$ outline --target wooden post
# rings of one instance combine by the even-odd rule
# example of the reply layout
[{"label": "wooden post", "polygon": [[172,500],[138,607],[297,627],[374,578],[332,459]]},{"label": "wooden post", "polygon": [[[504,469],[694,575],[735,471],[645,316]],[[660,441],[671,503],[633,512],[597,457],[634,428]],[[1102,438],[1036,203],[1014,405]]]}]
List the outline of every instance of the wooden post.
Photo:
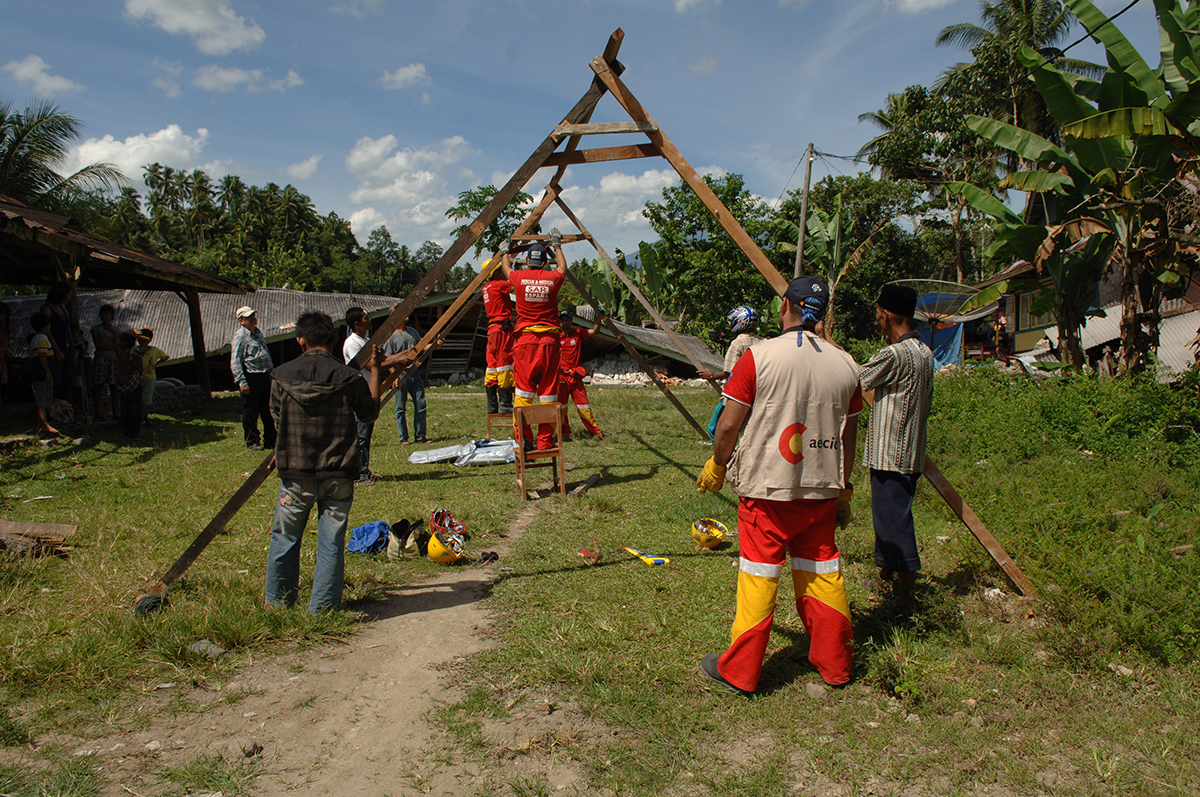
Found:
[{"label": "wooden post", "polygon": [[182,297],[187,305],[189,317],[190,333],[198,383],[207,395],[211,396],[211,381],[207,361],[202,319],[197,289],[193,287],[185,287]]},{"label": "wooden post", "polygon": [[[666,322],[640,290],[600,245],[566,204],[559,197],[556,202],[568,218],[590,242],[597,252],[635,297],[650,314],[660,328],[664,331],[698,371],[705,369],[679,336]],[[707,378],[709,385],[720,395],[722,390],[713,378]]]},{"label": "wooden post", "polygon": [[[468,226],[404,300],[392,310],[388,317],[372,335],[368,343],[382,346],[391,335],[400,321],[405,320],[445,274],[449,272],[492,222],[496,220],[504,209],[557,148],[560,139],[551,132],[474,220]],[[591,87],[564,118],[561,124],[575,124],[589,119],[596,105],[607,90],[604,83],[594,78]],[[623,69],[615,60],[624,34],[619,28],[610,37],[604,56],[598,56],[611,71]],[[360,368],[371,350],[365,345],[350,365]]]},{"label": "wooden post", "polygon": [[806,164],[805,177],[802,195],[800,221],[798,227],[798,233],[797,252],[795,261],[794,278],[800,277],[803,273],[803,253],[806,234],[807,213],[813,156],[813,144],[810,142],[806,151]]},{"label": "wooden post", "polygon": [[657,131],[646,134],[727,232],[779,296],[784,296],[788,283],[700,176],[623,83],[620,77],[598,56],[591,63],[592,69],[634,121],[651,123],[658,127]]},{"label": "wooden post", "polygon": [[[662,382],[649,364],[616,326],[614,321],[610,317],[604,316],[604,323],[610,331],[660,390],[692,426],[707,441],[711,441],[712,437],[708,434],[707,429],[700,425],[672,393],[664,382]],[[597,318],[600,317],[599,305],[577,278],[567,269],[566,277],[580,294],[597,313]]]}]

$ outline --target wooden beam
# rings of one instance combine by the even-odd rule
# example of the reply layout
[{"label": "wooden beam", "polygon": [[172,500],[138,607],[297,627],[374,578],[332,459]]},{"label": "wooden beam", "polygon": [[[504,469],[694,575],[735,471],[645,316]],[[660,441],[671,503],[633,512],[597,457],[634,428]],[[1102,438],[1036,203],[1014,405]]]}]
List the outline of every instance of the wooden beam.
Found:
[{"label": "wooden beam", "polygon": [[[666,322],[637,286],[598,243],[568,206],[559,197],[556,201],[560,208],[568,218],[592,244],[596,251],[619,278],[625,286],[651,315],[660,329],[665,332],[676,346],[698,371],[706,370],[680,337]],[[723,392],[714,379],[710,378],[706,380],[719,395]]]},{"label": "wooden beam", "polygon": [[[605,315],[604,324],[622,345],[639,366],[683,416],[702,437],[705,441],[711,441],[712,437],[708,434],[707,429],[700,425],[672,393],[664,382],[658,378],[657,374],[649,364],[616,326],[613,320]],[[566,277],[580,294],[596,312],[599,319],[600,315],[599,306],[583,285],[568,269],[566,273]]]},{"label": "wooden beam", "polygon": [[[545,241],[549,240],[549,236],[544,234],[514,234],[510,237],[512,241],[527,241],[531,242],[538,241]],[[565,244],[587,240],[586,236],[577,234],[563,234],[561,242]]]},{"label": "wooden beam", "polygon": [[598,148],[557,153],[552,154],[545,162],[544,166],[561,166],[627,160],[650,157],[658,157],[660,153],[654,144],[639,144],[614,147]]},{"label": "wooden beam", "polygon": [[[400,321],[406,320],[416,307],[503,210],[556,148],[559,141],[552,135],[547,137],[522,166],[443,255],[405,299],[392,309],[384,323],[373,333],[369,343],[382,347]],[[171,583],[182,575],[199,556],[215,536],[264,482],[274,468],[274,456],[272,452],[230,499],[177,561],[149,592],[162,598]],[[589,119],[597,103],[608,90],[599,78],[593,78],[591,86],[562,121],[571,125]],[[617,74],[624,69],[616,60],[624,32],[619,29],[610,36],[603,58]],[[349,365],[360,368],[370,353],[370,346],[365,346]]]},{"label": "wooden beam", "polygon": [[199,385],[207,395],[211,396],[211,383],[206,354],[202,318],[197,290],[192,287],[187,287],[182,294],[188,309],[190,333],[194,360],[197,370],[196,374]]},{"label": "wooden beam", "polygon": [[768,282],[778,295],[782,296],[786,290],[788,283],[771,262],[671,141],[661,130],[634,96],[602,59],[596,58],[591,63],[592,69],[634,121],[655,124],[655,131],[647,133],[651,140],[722,226]]},{"label": "wooden beam", "polygon": [[[618,75],[622,74],[625,68],[616,58],[623,40],[624,32],[619,27],[610,37],[600,58],[610,65],[614,72]],[[576,135],[569,138],[564,152],[569,153],[575,151],[581,140],[581,136]],[[558,185],[565,172],[566,165],[559,165],[550,183]],[[589,123],[594,107],[578,120],[578,123]],[[593,77],[593,85],[607,91],[598,77]]]},{"label": "wooden beam", "polygon": [[998,542],[971,508],[935,465],[931,458],[926,457],[923,469],[923,473],[938,493],[965,524],[1022,595],[1031,596],[1037,592],[1035,586],[1013,561],[1002,545]]},{"label": "wooden beam", "polygon": [[[404,300],[394,308],[382,325],[374,331],[369,343],[381,346],[391,335],[400,321],[405,320],[441,279],[456,265],[458,261],[500,214],[558,146],[560,140],[552,133],[535,149],[533,153],[496,194],[484,209],[447,250]],[[598,102],[607,91],[603,82],[593,78],[592,85],[564,118],[563,124],[575,124],[590,116]],[[614,60],[624,34],[619,29],[610,38],[606,54],[611,52]],[[360,369],[371,349],[365,345],[350,365]]]},{"label": "wooden beam", "polygon": [[555,128],[553,135],[559,138],[570,136],[594,135],[603,134],[628,134],[635,133],[650,134],[658,131],[657,125],[651,121],[635,121],[631,122],[574,124],[562,123]]}]

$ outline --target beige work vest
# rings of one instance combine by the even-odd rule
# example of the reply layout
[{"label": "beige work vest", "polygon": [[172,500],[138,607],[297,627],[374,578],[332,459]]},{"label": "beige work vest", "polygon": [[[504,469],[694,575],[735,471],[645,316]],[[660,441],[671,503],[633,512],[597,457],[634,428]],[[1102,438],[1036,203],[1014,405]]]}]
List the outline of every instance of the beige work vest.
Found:
[{"label": "beige work vest", "polygon": [[797,346],[797,332],[791,331],[751,346],[756,374],[756,391],[751,411],[728,467],[727,478],[737,495],[783,501],[836,498],[845,482],[842,434],[850,404],[858,384],[858,367],[848,353],[806,331],[803,346]]}]

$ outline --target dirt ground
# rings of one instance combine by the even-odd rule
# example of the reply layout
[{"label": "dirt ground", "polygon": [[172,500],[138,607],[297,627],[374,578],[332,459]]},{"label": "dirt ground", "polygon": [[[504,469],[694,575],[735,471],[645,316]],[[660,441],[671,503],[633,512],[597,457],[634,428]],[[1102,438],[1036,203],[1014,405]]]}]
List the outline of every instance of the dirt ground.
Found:
[{"label": "dirt ground", "polygon": [[[185,697],[201,711],[162,710],[187,687],[164,684],[152,692],[140,710],[154,711],[144,730],[75,742],[65,735],[53,741],[72,746],[76,755],[88,755],[105,779],[104,797],[159,794],[179,788],[158,776],[166,767],[181,768],[201,755],[220,756],[260,772],[249,793],[256,795],[381,795],[490,793],[517,778],[542,778],[553,794],[584,793],[584,775],[570,762],[557,762],[547,738],[584,733],[589,723],[568,707],[558,706],[548,713],[545,700],[529,695],[530,712],[489,724],[484,731],[494,754],[494,764],[459,762],[444,738],[423,719],[433,706],[459,698],[453,683],[454,663],[490,644],[486,631],[492,620],[480,601],[486,597],[508,550],[500,545],[500,561],[485,567],[450,567],[436,579],[395,589],[389,601],[372,604],[362,631],[346,641],[288,655],[252,660],[218,688],[189,690]],[[534,501],[510,525],[508,547],[537,514]]]}]

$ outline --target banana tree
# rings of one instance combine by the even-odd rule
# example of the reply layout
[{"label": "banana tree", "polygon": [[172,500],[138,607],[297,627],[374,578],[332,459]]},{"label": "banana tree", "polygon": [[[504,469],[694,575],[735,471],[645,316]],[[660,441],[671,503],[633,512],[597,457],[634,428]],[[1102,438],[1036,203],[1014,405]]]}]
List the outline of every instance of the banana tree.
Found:
[{"label": "banana tree", "polygon": [[[856,267],[873,247],[878,235],[890,222],[885,222],[877,226],[864,241],[852,250],[848,249],[854,240],[855,225],[852,219],[843,222],[843,194],[835,196],[833,213],[827,213],[819,208],[813,208],[806,222],[805,256],[808,269],[826,281],[829,289],[829,304],[825,318],[824,328],[826,337],[831,336],[836,322],[834,302],[839,281]],[[777,246],[780,251],[795,253],[799,234],[799,226],[785,219],[781,219],[777,222],[784,238],[792,239],[778,242]]]},{"label": "banana tree", "polygon": [[[1162,42],[1160,67],[1152,71],[1122,33],[1088,0],[1067,0],[1068,7],[1106,50],[1109,69],[1098,81],[1062,72],[1029,47],[1019,54],[1063,132],[1062,148],[1036,135],[991,119],[968,117],[967,125],[984,138],[1041,167],[1006,177],[1005,187],[1055,194],[1061,212],[1058,225],[1027,225],[996,201],[989,212],[997,222],[998,244],[993,253],[1004,249],[1047,269],[1061,256],[1064,280],[1091,278],[1093,268],[1066,267],[1067,262],[1086,255],[1092,247],[1060,246],[1088,234],[1103,234],[1111,243],[1097,242],[1094,254],[1097,258],[1111,245],[1122,283],[1122,364],[1128,371],[1144,368],[1149,350],[1157,344],[1161,299],[1183,293],[1197,261],[1199,243],[1187,226],[1195,216],[1173,211],[1172,201],[1192,193],[1183,180],[1196,177],[1200,138],[1200,52],[1192,34],[1200,25],[1195,5],[1184,9],[1178,0],[1155,0]],[[1055,291],[1067,291],[1060,304],[1079,301],[1078,285],[1056,284]],[[1058,304],[1060,335],[1077,320]],[[1040,248],[1054,240],[1054,248]]]}]

